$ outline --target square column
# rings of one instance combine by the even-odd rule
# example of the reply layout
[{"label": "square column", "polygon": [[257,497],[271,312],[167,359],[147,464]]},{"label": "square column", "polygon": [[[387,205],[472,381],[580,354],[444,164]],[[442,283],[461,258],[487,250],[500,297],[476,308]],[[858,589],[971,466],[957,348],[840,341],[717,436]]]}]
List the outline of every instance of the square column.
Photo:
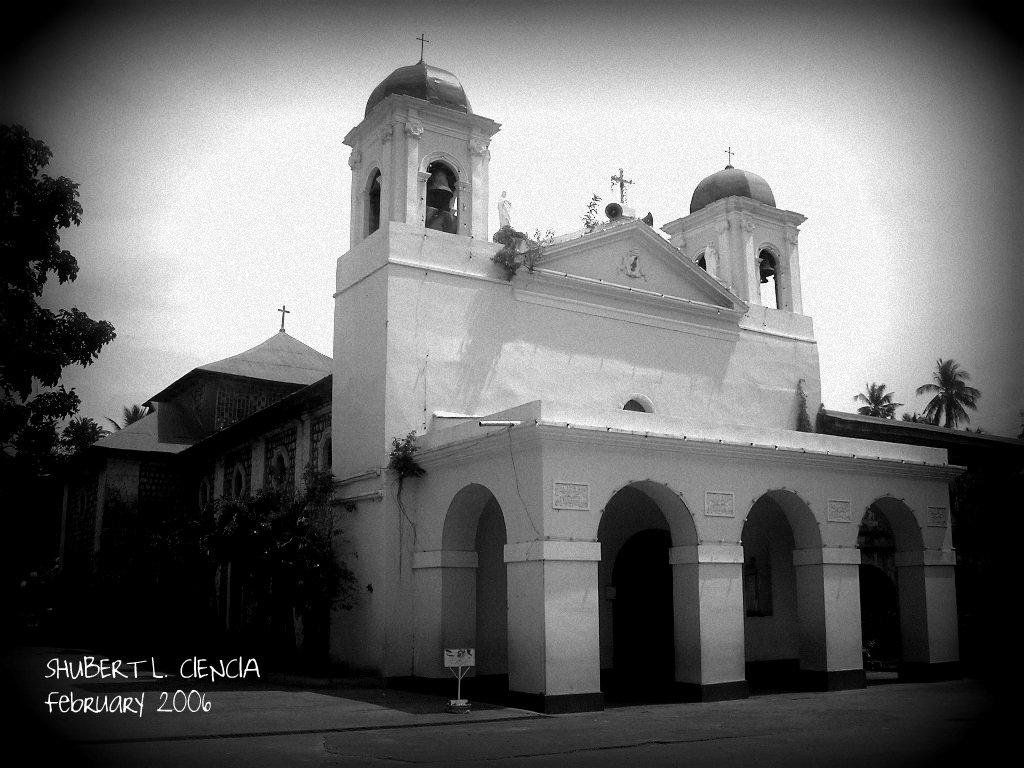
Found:
[{"label": "square column", "polygon": [[515,705],[548,713],[597,710],[603,708],[603,696],[600,689],[600,661],[598,595],[598,567],[600,560],[599,542],[533,541],[505,545],[504,558],[507,566],[508,612],[508,653],[510,698]]},{"label": "square column", "polygon": [[807,679],[809,686],[817,690],[837,690],[864,687],[866,683],[863,667],[859,573],[861,554],[858,548],[823,547],[793,551],[793,560],[796,572],[797,608],[800,636],[799,643],[801,676]]},{"label": "square column", "polygon": [[415,645],[413,663],[413,674],[422,677],[446,677],[441,653],[445,647],[473,647],[475,643],[476,613],[476,572],[478,557],[476,551],[433,550],[413,553],[413,569]]},{"label": "square column", "polygon": [[948,679],[960,676],[956,593],[955,588],[955,553],[951,550],[926,550],[914,552],[896,552],[898,579],[902,648],[901,679],[924,680]]},{"label": "square column", "polygon": [[685,700],[708,701],[743,698],[749,694],[745,675],[743,592],[743,545],[730,543],[674,547],[668,551],[673,574],[673,607],[676,679]]}]

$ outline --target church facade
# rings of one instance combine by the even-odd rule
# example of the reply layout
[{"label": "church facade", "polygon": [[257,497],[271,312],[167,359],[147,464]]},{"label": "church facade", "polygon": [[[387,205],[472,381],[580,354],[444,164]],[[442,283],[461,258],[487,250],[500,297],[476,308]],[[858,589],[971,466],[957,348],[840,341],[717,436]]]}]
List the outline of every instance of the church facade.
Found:
[{"label": "church facade", "polygon": [[[422,62],[396,70],[371,92],[363,120],[346,135],[351,175],[351,247],[337,260],[333,361],[281,332],[246,353],[194,370],[153,398],[156,412],[97,445],[98,471],[66,494],[65,550],[82,556],[101,547],[107,497],[158,498],[152,478],[175,484],[202,506],[217,496],[241,496],[271,482],[300,483],[304,466],[330,467],[339,482],[337,515],[346,540],[337,546],[360,585],[355,607],[332,615],[331,660],[389,678],[444,679],[443,648],[475,648],[477,685],[495,684],[523,705],[549,712],[600,708],[605,696],[641,691],[698,701],[745,696],[751,683],[784,677],[821,690],[861,686],[874,656],[897,661],[902,675],[927,678],[956,674],[958,637],[948,482],[959,473],[944,449],[814,433],[808,417],[820,408],[820,373],[812,319],[802,313],[798,213],[779,208],[766,180],[730,165],[699,183],[686,213],[657,230],[620,204],[609,205],[606,222],[545,244],[536,262],[513,273],[493,259],[504,246],[492,241],[488,168],[497,123],[474,113],[456,76]],[[388,468],[393,447],[411,434],[422,476],[402,476]]]},{"label": "church facade", "polygon": [[[804,408],[820,406],[820,377],[812,319],[802,314],[798,239],[802,215],[779,208],[765,180],[729,165],[696,187],[688,213],[662,227],[667,239],[619,206],[608,206],[609,222],[548,244],[536,264],[510,275],[492,259],[500,249],[489,232],[488,167],[496,123],[474,114],[456,77],[423,62],[396,70],[371,93],[363,120],[344,139],[351,148],[351,244],[337,265],[332,409],[333,470],[342,487],[356,571],[367,587],[354,611],[336,614],[332,644],[335,658],[392,677],[442,678],[442,648],[474,647],[478,676],[506,682],[513,699],[546,712],[599,707],[605,692],[641,685],[700,700],[746,695],[749,676],[783,670],[823,690],[863,685],[867,643],[862,635],[866,521],[883,531],[881,556],[892,586],[886,605],[903,673],[931,677],[954,671],[958,652],[948,481],[958,473],[942,450],[797,431]],[[423,477],[401,478],[385,469],[394,441],[415,432]]]}]

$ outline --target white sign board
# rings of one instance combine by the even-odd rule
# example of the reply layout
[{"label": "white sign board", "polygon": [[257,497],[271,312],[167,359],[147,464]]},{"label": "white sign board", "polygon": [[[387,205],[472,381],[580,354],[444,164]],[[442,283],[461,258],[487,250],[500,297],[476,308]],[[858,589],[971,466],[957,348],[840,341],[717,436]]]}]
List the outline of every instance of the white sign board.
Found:
[{"label": "white sign board", "polygon": [[450,649],[446,648],[444,651],[444,668],[469,667],[475,666],[475,649],[471,648],[454,648]]},{"label": "white sign board", "polygon": [[553,509],[589,511],[590,507],[589,502],[589,484],[554,482],[553,487],[553,497],[552,505]]}]

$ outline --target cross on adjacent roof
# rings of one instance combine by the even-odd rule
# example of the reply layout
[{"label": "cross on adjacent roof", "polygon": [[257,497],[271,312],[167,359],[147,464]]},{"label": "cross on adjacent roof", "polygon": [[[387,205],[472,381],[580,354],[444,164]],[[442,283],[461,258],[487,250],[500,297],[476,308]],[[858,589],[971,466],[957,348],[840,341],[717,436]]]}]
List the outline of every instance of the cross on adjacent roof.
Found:
[{"label": "cross on adjacent roof", "polygon": [[424,44],[430,42],[429,40],[425,39],[425,33],[421,33],[421,37],[415,38],[421,42],[421,54],[420,61],[422,62],[424,59]]},{"label": "cross on adjacent roof", "polygon": [[728,157],[728,165],[730,166],[732,165],[731,160],[732,157],[735,153],[731,150],[731,146],[729,146],[726,151],[725,151]]},{"label": "cross on adjacent roof", "polygon": [[613,175],[611,178],[612,186],[613,190],[617,184],[619,186],[620,196],[620,204],[625,204],[626,198],[626,186],[635,183],[631,180],[625,179],[623,170],[620,166],[617,176]]},{"label": "cross on adjacent roof", "polygon": [[290,313],[290,311],[286,309],[286,305],[282,305],[281,309],[275,310],[282,314],[280,332],[285,332],[285,315]]}]

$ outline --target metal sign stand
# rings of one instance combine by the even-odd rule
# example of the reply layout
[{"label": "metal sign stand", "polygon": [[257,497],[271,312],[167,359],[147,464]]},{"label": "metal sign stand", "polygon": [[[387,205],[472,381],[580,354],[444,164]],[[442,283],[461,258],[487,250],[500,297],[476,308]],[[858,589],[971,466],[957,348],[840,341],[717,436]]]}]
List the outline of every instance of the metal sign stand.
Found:
[{"label": "metal sign stand", "polygon": [[450,669],[457,682],[457,698],[448,700],[448,710],[453,713],[465,714],[469,712],[471,708],[469,701],[461,697],[461,681],[475,664],[475,649],[444,649],[444,666]]}]

